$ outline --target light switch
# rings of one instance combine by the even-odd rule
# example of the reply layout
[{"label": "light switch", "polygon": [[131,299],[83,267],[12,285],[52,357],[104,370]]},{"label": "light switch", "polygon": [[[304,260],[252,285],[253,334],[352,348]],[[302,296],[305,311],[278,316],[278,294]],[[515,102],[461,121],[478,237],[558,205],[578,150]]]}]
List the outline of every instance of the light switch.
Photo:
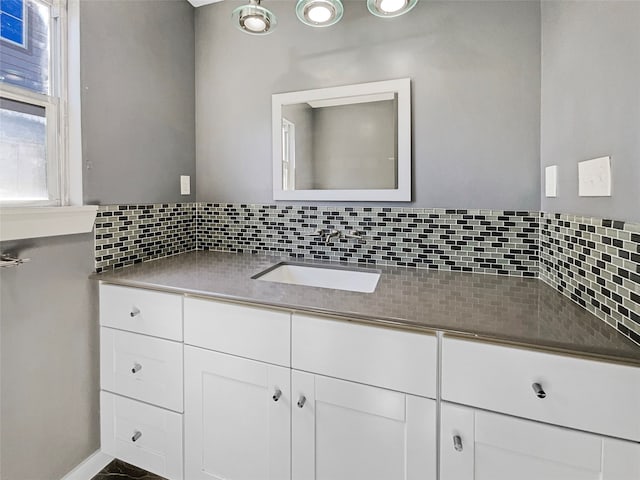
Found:
[{"label": "light switch", "polygon": [[581,162],[578,163],[579,189],[579,196],[584,197],[600,197],[611,196],[611,172],[610,157],[607,156]]},{"label": "light switch", "polygon": [[182,175],[181,177],[180,175],[180,181],[181,195],[190,195],[190,176],[186,175]]},{"label": "light switch", "polygon": [[545,195],[550,198],[557,197],[557,186],[558,174],[557,176],[558,169],[557,165],[545,167]]}]

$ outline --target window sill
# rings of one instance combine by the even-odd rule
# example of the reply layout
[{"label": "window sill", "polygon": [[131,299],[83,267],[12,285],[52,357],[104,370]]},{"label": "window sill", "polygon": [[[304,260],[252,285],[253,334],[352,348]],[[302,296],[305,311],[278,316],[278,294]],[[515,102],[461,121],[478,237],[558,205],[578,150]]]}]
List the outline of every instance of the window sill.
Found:
[{"label": "window sill", "polygon": [[0,241],[84,233],[90,232],[93,228],[98,206],[93,204],[86,206],[44,207],[30,207],[0,208]]}]

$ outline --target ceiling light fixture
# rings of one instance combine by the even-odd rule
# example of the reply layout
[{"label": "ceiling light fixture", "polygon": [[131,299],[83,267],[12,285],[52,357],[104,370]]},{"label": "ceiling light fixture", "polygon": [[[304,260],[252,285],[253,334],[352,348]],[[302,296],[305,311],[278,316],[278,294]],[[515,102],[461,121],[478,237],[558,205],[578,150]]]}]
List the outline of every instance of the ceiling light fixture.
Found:
[{"label": "ceiling light fixture", "polygon": [[412,9],[417,4],[418,0],[367,0],[367,7],[372,14],[383,18],[387,18],[396,17],[406,13]]},{"label": "ceiling light fixture", "polygon": [[315,27],[326,27],[336,24],[342,18],[344,9],[341,0],[298,0],[296,7],[296,14],[300,20],[307,25]]},{"label": "ceiling light fixture", "polygon": [[261,6],[261,0],[250,0],[249,4],[238,7],[233,11],[232,16],[234,23],[243,32],[255,35],[262,35],[267,34],[274,30],[277,24],[276,17],[271,11]]}]

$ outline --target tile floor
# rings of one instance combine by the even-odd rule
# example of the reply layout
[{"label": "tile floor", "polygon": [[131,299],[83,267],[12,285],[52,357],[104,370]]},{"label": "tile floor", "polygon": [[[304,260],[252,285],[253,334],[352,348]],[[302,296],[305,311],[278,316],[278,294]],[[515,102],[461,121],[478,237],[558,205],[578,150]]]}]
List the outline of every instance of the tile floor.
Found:
[{"label": "tile floor", "polygon": [[115,459],[91,480],[166,480],[164,478],[148,472],[119,460]]}]

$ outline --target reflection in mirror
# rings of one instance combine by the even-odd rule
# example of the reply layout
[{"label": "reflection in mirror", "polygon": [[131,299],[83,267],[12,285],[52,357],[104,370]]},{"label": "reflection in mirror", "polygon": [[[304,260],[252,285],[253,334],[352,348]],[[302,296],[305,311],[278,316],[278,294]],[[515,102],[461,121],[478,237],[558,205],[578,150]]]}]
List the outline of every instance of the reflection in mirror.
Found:
[{"label": "reflection in mirror", "polygon": [[410,200],[410,116],[409,79],[273,95],[274,165],[274,199],[335,200]]},{"label": "reflection in mirror", "polygon": [[324,102],[309,102],[282,106],[282,134],[283,190],[346,190],[369,189],[397,189],[397,95],[389,93],[375,98],[368,96],[337,99],[331,105]]}]

